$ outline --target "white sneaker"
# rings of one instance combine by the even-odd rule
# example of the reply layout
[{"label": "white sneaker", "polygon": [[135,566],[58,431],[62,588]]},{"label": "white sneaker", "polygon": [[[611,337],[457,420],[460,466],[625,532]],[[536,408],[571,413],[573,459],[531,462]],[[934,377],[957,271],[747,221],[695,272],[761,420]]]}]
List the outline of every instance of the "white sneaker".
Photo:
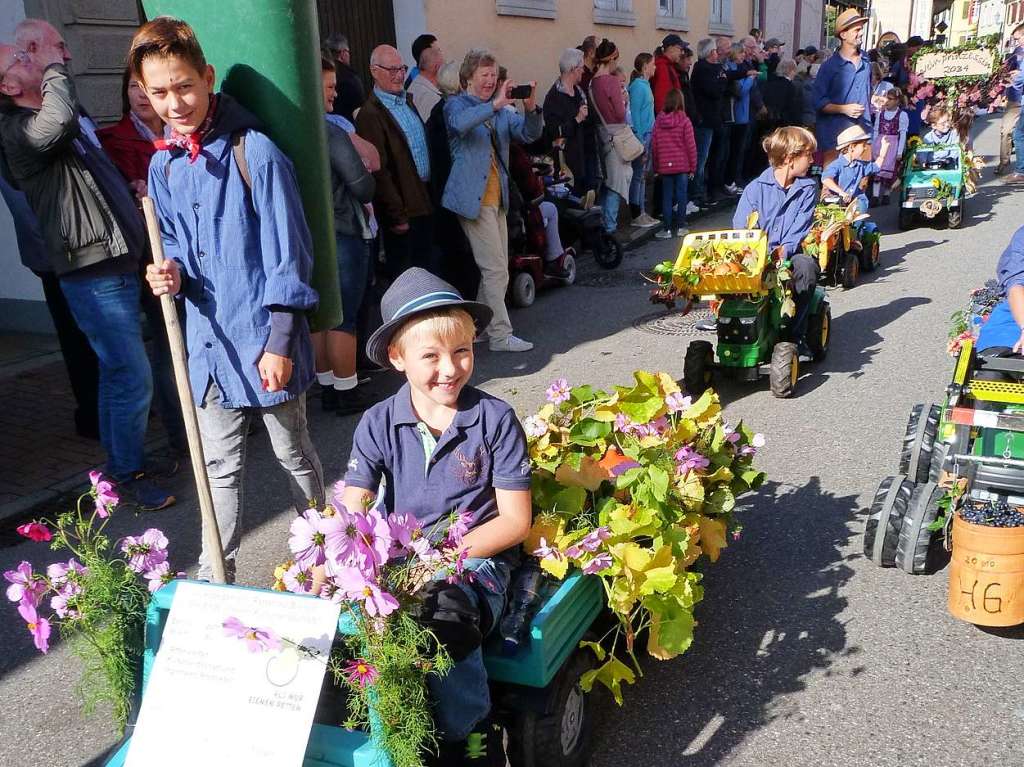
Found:
[{"label": "white sneaker", "polygon": [[534,344],[519,338],[513,335],[510,335],[503,339],[495,339],[489,341],[489,347],[490,351],[499,352],[526,352],[534,349]]},{"label": "white sneaker", "polygon": [[632,220],[632,225],[641,228],[650,228],[661,224],[658,220],[650,216],[646,213],[643,213]]},{"label": "white sneaker", "polygon": [[682,227],[677,229],[675,233],[676,237],[682,238],[689,234],[689,228]]},{"label": "white sneaker", "polygon": [[673,237],[672,231],[662,229],[657,232],[654,236],[656,239],[663,240],[669,239]]},{"label": "white sneaker", "polygon": [[700,212],[701,208],[692,201],[688,201],[686,208],[687,215],[692,215]]},{"label": "white sneaker", "polygon": [[736,195],[740,194],[742,190],[739,186],[734,183],[732,184],[725,185],[725,189],[729,194]]}]

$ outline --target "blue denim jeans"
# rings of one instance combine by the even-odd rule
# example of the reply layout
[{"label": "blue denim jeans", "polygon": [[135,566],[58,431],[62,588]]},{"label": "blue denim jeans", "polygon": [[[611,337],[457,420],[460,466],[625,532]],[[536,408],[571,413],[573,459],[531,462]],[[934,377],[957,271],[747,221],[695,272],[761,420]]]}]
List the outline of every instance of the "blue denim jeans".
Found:
[{"label": "blue denim jeans", "polygon": [[101,442],[107,453],[107,472],[115,478],[123,479],[142,469],[144,461],[144,441],[152,393],[152,374],[142,337],[140,319],[140,282],[135,272],[129,274],[91,278],[61,279],[61,287],[75,320],[88,339],[99,361],[99,382],[98,405]]},{"label": "blue denim jeans", "polygon": [[1013,136],[1014,150],[1016,154],[1016,172],[1024,175],[1024,109],[1022,109],[1013,131]]},{"label": "blue denim jeans", "polygon": [[618,227],[618,216],[620,205],[622,199],[619,194],[606,187],[604,190],[601,203],[605,231],[609,233],[614,233]]},{"label": "blue denim jeans", "polygon": [[646,171],[650,155],[651,136],[648,136],[644,142],[644,153],[632,162],[633,173],[629,190],[629,204],[639,206],[643,214],[646,201]]},{"label": "blue denim jeans", "polygon": [[354,236],[336,235],[336,255],[343,315],[342,323],[333,329],[355,335],[360,310],[370,279],[371,256],[370,241]]},{"label": "blue denim jeans", "polygon": [[[476,725],[490,713],[491,705],[482,649],[478,647],[464,659],[454,664],[446,676],[440,677],[433,675],[428,677],[428,685],[434,705],[434,719],[443,740],[454,742],[465,739]],[[475,605],[479,606],[480,599],[485,599],[493,619],[492,631],[498,627],[505,607],[512,568],[510,562],[501,557],[489,558],[471,558],[466,560],[466,568],[476,574],[475,584],[460,585]]]},{"label": "blue denim jeans", "polygon": [[701,199],[707,199],[706,170],[714,132],[712,128],[696,127],[695,134],[697,153],[697,165],[694,180],[694,188],[695,196]]},{"label": "blue denim jeans", "polygon": [[[662,223],[665,230],[670,232],[686,225],[687,190],[688,176],[684,173],[678,174],[669,174],[661,176],[662,193],[661,197],[663,218]],[[672,214],[675,207],[675,215]]]}]

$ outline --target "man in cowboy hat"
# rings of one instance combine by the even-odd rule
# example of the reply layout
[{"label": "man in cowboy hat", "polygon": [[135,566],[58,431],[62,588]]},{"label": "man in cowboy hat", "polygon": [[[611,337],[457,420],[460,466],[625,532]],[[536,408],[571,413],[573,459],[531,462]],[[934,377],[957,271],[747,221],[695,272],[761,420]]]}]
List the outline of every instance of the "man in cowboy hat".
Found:
[{"label": "man in cowboy hat", "polygon": [[871,130],[870,113],[871,79],[869,63],[860,50],[865,26],[869,20],[853,8],[840,13],[836,20],[835,35],[840,41],[840,47],[821,67],[816,78],[813,95],[817,111],[816,132],[819,150],[824,153],[824,165],[830,162],[837,156],[836,141],[839,134],[850,126],[859,125],[867,131]]}]

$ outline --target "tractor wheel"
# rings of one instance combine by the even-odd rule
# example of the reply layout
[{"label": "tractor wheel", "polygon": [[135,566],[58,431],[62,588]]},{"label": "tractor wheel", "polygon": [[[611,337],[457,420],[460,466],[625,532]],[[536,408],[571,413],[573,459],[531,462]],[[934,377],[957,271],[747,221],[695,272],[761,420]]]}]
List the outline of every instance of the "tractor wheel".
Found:
[{"label": "tractor wheel", "polygon": [[560,279],[566,285],[571,285],[575,283],[577,275],[577,267],[575,259],[571,254],[566,253],[563,258],[563,266],[566,271],[566,276]]},{"label": "tractor wheel", "polygon": [[795,343],[787,342],[779,342],[773,348],[770,366],[770,388],[773,395],[779,398],[789,398],[794,392],[799,374],[799,365],[798,348]]},{"label": "tractor wheel", "polygon": [[534,302],[536,295],[536,286],[532,275],[527,272],[518,272],[513,278],[511,289],[511,298],[513,306],[520,308],[525,308],[531,306]]},{"label": "tractor wheel", "polygon": [[708,341],[698,340],[690,343],[685,354],[683,382],[688,395],[694,398],[701,396],[711,385],[714,362],[714,352],[712,344]]},{"label": "tractor wheel", "polygon": [[868,238],[861,253],[861,267],[863,272],[872,272],[876,269],[880,262],[880,237],[876,234]]},{"label": "tractor wheel", "polygon": [[929,526],[934,523],[940,512],[939,503],[946,491],[933,482],[916,485],[912,494],[907,511],[903,519],[898,540],[895,558],[895,565],[907,573],[913,575],[930,574],[941,568],[948,559],[943,548],[941,531],[933,532],[929,530]]},{"label": "tractor wheel", "polygon": [[865,525],[863,547],[864,555],[881,567],[893,567],[896,562],[896,554],[903,522],[908,509],[915,485],[903,475],[885,478],[880,484],[869,512]]},{"label": "tractor wheel", "polygon": [[828,355],[831,339],[831,330],[832,320],[830,306],[825,302],[819,312],[810,316],[808,322],[808,327],[806,336],[808,345],[811,351],[813,362],[820,362]]},{"label": "tractor wheel", "polygon": [[520,767],[584,767],[588,762],[592,745],[594,704],[591,694],[584,693],[580,686],[580,678],[593,667],[592,653],[588,650],[578,650],[569,660],[552,682],[553,710],[546,715],[533,711],[525,711],[518,714],[509,730],[509,762]]},{"label": "tractor wheel", "polygon": [[852,289],[857,284],[860,273],[860,261],[856,253],[851,252],[847,252],[842,255],[841,272],[841,283],[844,289]]},{"label": "tractor wheel", "polygon": [[909,209],[901,208],[898,215],[898,225],[900,230],[908,230],[912,228],[914,224],[915,213],[914,209]]},{"label": "tractor wheel", "polygon": [[909,417],[899,459],[899,472],[908,476],[912,482],[923,484],[929,481],[932,468],[932,457],[942,409],[936,404],[915,404]]},{"label": "tractor wheel", "polygon": [[957,229],[961,227],[966,213],[965,209],[966,201],[965,197],[961,196],[959,199],[959,205],[955,208],[949,208],[948,215],[948,228],[953,229]]},{"label": "tractor wheel", "polygon": [[605,232],[600,237],[594,248],[593,253],[595,259],[600,266],[606,269],[613,269],[619,266],[623,258],[623,252],[622,245],[613,234]]}]

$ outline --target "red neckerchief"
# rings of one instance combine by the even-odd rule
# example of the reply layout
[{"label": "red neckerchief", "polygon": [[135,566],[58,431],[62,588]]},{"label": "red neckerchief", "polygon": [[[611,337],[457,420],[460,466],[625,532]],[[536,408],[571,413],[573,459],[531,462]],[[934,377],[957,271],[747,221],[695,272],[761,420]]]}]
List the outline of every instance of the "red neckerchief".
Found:
[{"label": "red neckerchief", "polygon": [[217,94],[211,94],[208,112],[200,126],[190,134],[181,134],[172,130],[168,138],[154,140],[153,144],[159,150],[169,150],[175,148],[184,150],[188,153],[189,163],[194,163],[201,153],[203,140],[207,135],[215,117],[217,105]]}]

